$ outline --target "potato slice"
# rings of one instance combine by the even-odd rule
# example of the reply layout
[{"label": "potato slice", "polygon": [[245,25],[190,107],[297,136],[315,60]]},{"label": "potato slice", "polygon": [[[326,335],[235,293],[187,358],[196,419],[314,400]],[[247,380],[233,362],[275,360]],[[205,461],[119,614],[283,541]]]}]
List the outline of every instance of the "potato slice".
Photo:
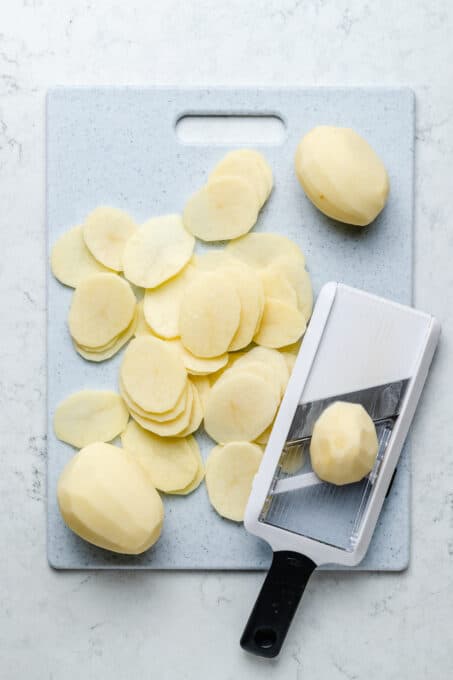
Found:
[{"label": "potato slice", "polygon": [[186,229],[200,239],[207,242],[222,240],[233,239],[247,233],[253,227],[256,222],[260,205],[253,184],[239,177],[233,176],[223,176],[211,181],[189,199],[184,209],[183,218]]},{"label": "potato slice", "polygon": [[196,388],[200,397],[201,402],[203,409],[203,414],[205,411],[210,389],[211,388],[209,378],[206,376],[197,376],[193,375],[190,377],[190,381]]},{"label": "potato slice", "polygon": [[82,390],[71,395],[65,399],[57,406],[54,416],[54,428],[56,436],[61,440],[79,448],[83,447],[94,442],[107,442],[112,440],[124,430],[129,418],[129,414],[121,397],[114,392],[105,390]]},{"label": "potato slice", "polygon": [[239,326],[241,310],[240,300],[233,283],[225,274],[208,272],[201,276],[197,277],[187,288],[181,303],[180,316],[180,329],[181,339],[185,347],[194,355],[203,358],[218,357],[226,352]]},{"label": "potato slice", "polygon": [[53,246],[51,254],[51,269],[54,276],[62,283],[70,287],[76,288],[84,279],[93,274],[103,272],[109,272],[110,270],[95,259],[86,246],[83,237],[83,224],[72,228],[61,236]]},{"label": "potato slice", "polygon": [[257,444],[241,441],[229,443],[223,446],[216,446],[209,455],[206,464],[206,483],[209,499],[215,510],[223,517],[238,522],[243,521],[248,500],[252,488],[253,480],[259,468],[262,458],[262,450]]},{"label": "potato slice", "polygon": [[214,272],[229,266],[233,266],[236,265],[241,266],[242,262],[228,253],[225,248],[218,248],[205,251],[201,254],[194,255],[193,260],[193,265],[197,270]]},{"label": "potato slice", "polygon": [[178,433],[176,436],[182,437],[186,437],[190,435],[196,431],[200,426],[204,416],[204,410],[199,391],[198,390],[195,385],[192,384],[193,394],[193,401],[191,413],[189,422],[185,429]]},{"label": "potato slice", "polygon": [[263,446],[266,446],[267,444],[273,427],[274,421],[255,439],[256,443]]},{"label": "potato slice", "polygon": [[355,483],[359,481],[371,472],[375,463],[379,445],[374,422],[361,404],[336,401],[326,408],[321,414],[314,425],[310,447],[310,456],[313,469],[320,479],[333,484],[340,485]]},{"label": "potato slice", "polygon": [[259,362],[266,367],[267,370],[272,370],[274,374],[277,385],[279,389],[280,396],[283,396],[289,379],[289,375],[286,363],[281,355],[279,351],[262,347],[254,347],[235,362],[234,366],[238,368],[240,367],[245,368]]},{"label": "potato slice", "polygon": [[194,355],[187,349],[179,339],[169,341],[172,346],[176,347],[181,356],[186,369],[189,374],[197,376],[202,376],[217,372],[227,364],[228,360],[228,352],[217,357],[207,358],[201,358]]},{"label": "potato slice", "polygon": [[264,312],[260,328],[253,340],[258,344],[270,348],[277,348],[282,347],[296,341],[305,333],[306,327],[305,319],[301,312],[295,307],[278,300],[268,298],[265,302]]},{"label": "potato slice", "polygon": [[305,266],[305,259],[303,254],[298,245],[288,238],[280,234],[274,233],[252,233],[244,236],[230,243],[226,247],[227,253],[253,267],[259,268],[263,268],[273,264],[278,257],[287,257],[297,259],[301,267]]},{"label": "potato slice", "polygon": [[290,377],[291,375],[293,370],[296,362],[297,357],[298,356],[290,351],[281,351],[281,353],[285,361],[288,371]]},{"label": "potato slice", "polygon": [[177,338],[179,335],[179,320],[181,300],[187,287],[196,276],[196,269],[189,263],[185,268],[174,277],[157,288],[148,289],[145,293],[143,307],[146,322],[151,328],[154,333],[163,338],[168,339]]},{"label": "potato slice", "polygon": [[72,301],[68,319],[69,329],[72,337],[78,344],[93,348],[101,348],[129,327],[136,311],[136,299],[127,281],[112,273],[98,273],[84,279],[75,290]]},{"label": "potato slice", "polygon": [[132,218],[125,212],[116,208],[102,206],[97,208],[88,215],[83,226],[83,235],[86,246],[97,261],[112,270],[119,272],[123,270],[123,253],[127,240],[135,233],[137,226]]},{"label": "potato slice", "polygon": [[271,265],[259,271],[259,273],[265,297],[269,297],[283,301],[294,306],[298,304],[296,292],[283,271],[274,265]]},{"label": "potato slice", "polygon": [[143,429],[135,422],[131,420],[121,437],[123,447],[135,455],[138,461],[148,475],[155,488],[166,493],[176,490],[184,489],[194,480],[199,468],[198,459],[192,448],[184,438],[163,438]]},{"label": "potato slice", "polygon": [[125,353],[121,367],[121,378],[124,386],[133,401],[146,411],[151,411],[157,413],[163,413],[174,408],[178,401],[187,383],[187,374],[182,361],[176,349],[163,341],[151,337],[141,336],[132,340]]},{"label": "potato slice", "polygon": [[187,441],[193,450],[197,458],[198,462],[198,467],[197,472],[193,480],[189,485],[182,489],[176,490],[172,490],[168,492],[169,494],[180,495],[187,495],[197,489],[203,480],[205,475],[205,469],[203,460],[201,456],[200,451],[198,444],[196,440],[193,436],[189,436],[184,440]]},{"label": "potato slice", "polygon": [[137,326],[134,334],[135,336],[148,335],[154,336],[155,335],[152,330],[147,323],[144,315],[143,306],[143,300],[140,300],[137,304],[137,311],[138,317],[137,322]]},{"label": "potato slice", "polygon": [[253,150],[245,149],[230,151],[215,167],[209,177],[209,182],[224,176],[238,176],[251,183],[254,187],[256,192],[260,207],[264,204],[270,194],[269,189],[268,176],[264,167],[265,160],[259,153]]},{"label": "potato slice", "polygon": [[132,417],[145,429],[163,437],[171,436],[172,437],[181,435],[190,423],[193,411],[193,402],[195,398],[196,388],[188,381],[187,388],[187,398],[185,408],[179,415],[168,420],[162,420],[152,414],[148,414],[144,416],[131,409],[130,412]]},{"label": "potato slice", "polygon": [[192,403],[193,395],[188,381],[175,407],[170,410],[160,414],[146,411],[135,403],[125,389],[120,376],[119,382],[120,388],[120,393],[129,411],[133,416],[137,415],[142,418],[157,422],[167,422],[172,421],[179,417],[187,410],[192,408]]},{"label": "potato slice", "polygon": [[127,242],[124,250],[123,261],[124,274],[127,279],[136,285],[146,288],[155,288],[180,272],[191,258],[195,242],[193,237],[184,227],[181,217],[175,214],[153,218],[144,223]]},{"label": "potato slice", "polygon": [[279,394],[272,384],[259,375],[238,371],[237,374],[224,375],[211,389],[207,403],[205,418],[205,429],[211,438],[220,443],[235,441],[254,441],[272,421],[279,405],[280,399]]},{"label": "potato slice", "polygon": [[310,277],[307,271],[301,265],[299,259],[292,257],[282,257],[275,260],[274,267],[284,273],[288,280],[295,290],[297,298],[297,305],[307,322],[311,316],[313,305],[313,295]]},{"label": "potato slice", "polygon": [[112,357],[134,336],[138,321],[138,312],[136,312],[132,321],[128,328],[111,343],[109,343],[108,348],[100,349],[97,348],[93,350],[84,348],[74,341],[73,342],[76,351],[86,360],[94,362],[101,362],[107,360]]},{"label": "potato slice", "polygon": [[141,554],[157,541],[161,533],[164,515],[162,500],[149,479],[132,454],[125,450],[105,443],[93,443],[84,448],[71,459],[64,469],[59,479],[57,492],[59,508],[63,518],[68,527],[83,539],[99,547],[119,553],[128,554]]},{"label": "potato slice", "polygon": [[256,332],[260,326],[264,310],[264,305],[265,299],[261,282],[258,276],[254,270],[246,265],[242,265],[228,270],[235,287],[238,294],[241,306],[240,321],[239,326],[229,346],[229,351],[234,351],[242,349],[246,347],[251,343]]}]

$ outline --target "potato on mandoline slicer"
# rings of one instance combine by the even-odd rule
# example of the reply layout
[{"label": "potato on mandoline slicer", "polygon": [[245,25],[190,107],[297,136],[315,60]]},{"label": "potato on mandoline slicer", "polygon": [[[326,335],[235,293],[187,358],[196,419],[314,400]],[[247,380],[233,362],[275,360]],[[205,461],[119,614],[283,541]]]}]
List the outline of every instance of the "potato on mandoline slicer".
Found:
[{"label": "potato on mandoline slicer", "polygon": [[[439,323],[429,315],[341,284],[329,283],[322,289],[268,441],[266,450],[253,484],[245,515],[245,529],[269,542],[274,551],[273,562],[241,639],[242,648],[258,655],[272,658],[278,654],[309,577],[317,566],[328,563],[354,566],[362,560],[367,550],[425,381],[440,333]],[[314,472],[310,462],[310,443],[315,423],[331,404],[338,401],[361,405],[373,420],[378,440],[377,456],[371,472],[354,483],[338,485],[322,481]],[[362,442],[365,454],[376,454],[371,441]],[[367,417],[360,418],[359,426],[368,431]],[[364,474],[369,468],[369,460],[363,468]]]}]

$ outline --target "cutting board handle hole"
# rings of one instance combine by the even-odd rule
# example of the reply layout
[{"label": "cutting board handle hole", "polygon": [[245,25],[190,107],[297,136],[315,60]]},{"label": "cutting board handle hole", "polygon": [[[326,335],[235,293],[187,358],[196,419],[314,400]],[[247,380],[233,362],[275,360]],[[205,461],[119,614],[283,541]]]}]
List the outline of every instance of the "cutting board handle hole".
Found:
[{"label": "cutting board handle hole", "polygon": [[189,145],[247,145],[251,146],[255,144],[272,145],[278,145],[283,143],[286,137],[286,127],[284,121],[278,115],[272,114],[254,115],[242,114],[184,114],[176,121],[175,130],[178,139],[181,143]]}]

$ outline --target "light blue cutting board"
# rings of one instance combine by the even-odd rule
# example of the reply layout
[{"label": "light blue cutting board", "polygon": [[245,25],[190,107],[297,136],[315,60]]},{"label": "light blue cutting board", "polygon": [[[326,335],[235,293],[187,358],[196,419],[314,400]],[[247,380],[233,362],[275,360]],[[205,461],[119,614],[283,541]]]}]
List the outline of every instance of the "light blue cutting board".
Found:
[{"label": "light blue cutting board", "polygon": [[[47,101],[47,211],[49,248],[69,227],[82,222],[86,214],[99,204],[110,204],[128,210],[139,223],[152,216],[181,211],[188,196],[205,182],[206,174],[228,148],[218,145],[183,145],[175,135],[175,123],[184,113],[239,114],[279,114],[286,126],[286,137],[281,144],[260,147],[274,170],[275,188],[255,228],[260,231],[278,231],[293,238],[304,250],[316,293],[327,280],[340,281],[409,304],[412,296],[414,105],[413,93],[406,89],[302,89],[133,89],[115,89],[58,89],[50,92]],[[56,482],[63,467],[75,451],[56,439],[52,430],[52,416],[57,403],[72,392],[84,388],[116,388],[121,354],[99,365],[83,361],[72,348],[65,322],[73,290],[60,285],[48,273],[48,556],[51,566],[63,569],[135,568],[141,569],[266,569],[272,556],[267,546],[245,532],[243,526],[221,519],[209,505],[204,484],[189,497],[165,497],[166,514],[163,534],[157,545],[140,557],[119,556],[86,544],[67,529],[61,519],[56,502]],[[386,209],[372,226],[363,230],[346,227],[323,217],[306,199],[296,180],[293,168],[295,148],[302,135],[319,123],[352,127],[367,138],[382,158],[390,174],[391,192]],[[386,502],[369,550],[358,570],[402,570],[408,565],[410,526],[410,470],[407,449],[401,460],[391,493]],[[210,448],[207,439],[201,443],[204,457]]]}]

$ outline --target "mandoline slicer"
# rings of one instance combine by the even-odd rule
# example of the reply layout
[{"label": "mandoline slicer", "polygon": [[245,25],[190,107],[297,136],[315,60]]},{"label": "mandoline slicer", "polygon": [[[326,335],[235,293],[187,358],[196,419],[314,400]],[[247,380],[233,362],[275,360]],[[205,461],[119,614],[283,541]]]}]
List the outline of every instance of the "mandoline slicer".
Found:
[{"label": "mandoline slicer", "polygon": [[[352,566],[358,564],[366,553],[424,384],[440,333],[440,326],[432,316],[341,284],[327,283],[321,291],[254,483],[246,511],[245,526],[249,532],[267,541],[274,551],[273,561],[241,639],[241,647],[260,656],[273,657],[278,654],[309,578],[318,565],[330,563]],[[310,466],[309,447],[312,430],[317,417],[332,402],[338,399],[362,404],[374,420],[379,440],[377,460],[371,473],[358,483],[338,486],[323,482],[315,475]]]}]

